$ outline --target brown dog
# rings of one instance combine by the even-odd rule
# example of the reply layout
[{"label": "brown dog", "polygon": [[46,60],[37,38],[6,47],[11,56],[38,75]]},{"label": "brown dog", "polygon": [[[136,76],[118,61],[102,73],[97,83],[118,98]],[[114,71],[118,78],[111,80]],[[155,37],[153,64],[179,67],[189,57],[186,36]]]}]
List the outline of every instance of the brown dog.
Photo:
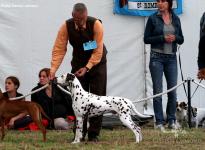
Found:
[{"label": "brown dog", "polygon": [[3,96],[3,94],[0,88],[0,124],[2,136],[1,134],[1,139],[2,141],[5,135],[4,127],[5,123],[5,120],[9,119],[21,113],[25,113],[26,115],[30,115],[32,119],[38,126],[42,132],[43,136],[43,141],[46,141],[46,130],[41,121],[42,121],[41,113],[47,118],[50,120],[48,116],[45,113],[40,105],[34,102],[25,101],[21,101],[15,100],[11,101],[7,98]]}]

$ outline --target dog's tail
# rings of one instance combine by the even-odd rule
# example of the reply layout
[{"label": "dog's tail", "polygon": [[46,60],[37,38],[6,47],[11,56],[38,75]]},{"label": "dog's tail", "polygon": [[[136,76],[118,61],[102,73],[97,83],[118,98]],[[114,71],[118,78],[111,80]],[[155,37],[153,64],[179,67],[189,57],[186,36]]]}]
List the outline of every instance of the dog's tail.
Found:
[{"label": "dog's tail", "polygon": [[153,116],[148,115],[144,115],[142,114],[138,111],[137,110],[133,103],[129,100],[130,101],[128,101],[133,111],[138,117],[143,118],[151,118]]},{"label": "dog's tail", "polygon": [[36,103],[40,111],[40,113],[50,121],[51,121],[50,117],[48,117],[41,106],[37,103]]}]

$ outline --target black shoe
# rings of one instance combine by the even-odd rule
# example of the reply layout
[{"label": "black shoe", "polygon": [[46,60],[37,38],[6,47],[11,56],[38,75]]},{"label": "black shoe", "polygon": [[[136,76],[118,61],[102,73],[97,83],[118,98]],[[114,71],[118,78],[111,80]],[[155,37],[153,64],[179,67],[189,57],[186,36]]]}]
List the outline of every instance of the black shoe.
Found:
[{"label": "black shoe", "polygon": [[84,142],[85,142],[85,137],[82,137],[84,138],[80,138],[82,139],[79,141]]},{"label": "black shoe", "polygon": [[88,141],[93,142],[98,142],[99,140],[97,136],[93,137],[88,138]]}]

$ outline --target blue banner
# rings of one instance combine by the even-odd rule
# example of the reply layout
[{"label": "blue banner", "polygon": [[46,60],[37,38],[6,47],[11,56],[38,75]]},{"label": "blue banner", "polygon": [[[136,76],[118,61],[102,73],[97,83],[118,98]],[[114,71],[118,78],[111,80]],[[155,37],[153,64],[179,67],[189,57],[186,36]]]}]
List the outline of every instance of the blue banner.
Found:
[{"label": "blue banner", "polygon": [[[125,15],[140,16],[149,16],[155,12],[156,12],[157,9],[156,0],[114,0],[114,13],[119,14]],[[173,9],[176,14],[182,14],[182,0],[173,0]]]}]

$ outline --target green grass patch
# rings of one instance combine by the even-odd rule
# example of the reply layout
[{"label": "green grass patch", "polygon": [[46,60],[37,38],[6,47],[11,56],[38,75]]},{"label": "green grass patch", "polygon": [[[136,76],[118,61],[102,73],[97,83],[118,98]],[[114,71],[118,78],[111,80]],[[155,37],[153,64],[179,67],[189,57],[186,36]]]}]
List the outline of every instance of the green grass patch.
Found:
[{"label": "green grass patch", "polygon": [[112,130],[102,130],[101,133],[100,141],[96,143],[90,142],[85,142],[78,144],[71,144],[73,137],[73,131],[55,131],[47,130],[47,142],[42,142],[42,135],[40,131],[30,132],[32,131],[7,131],[5,138],[0,144],[0,150],[32,150],[76,150],[136,150],[162,150],[160,149],[173,150],[205,150],[205,129],[190,129],[182,130],[175,132],[169,130],[165,133],[151,129],[142,128],[143,136],[143,141],[138,144],[135,143],[135,137],[131,130],[124,128],[120,128]]}]

